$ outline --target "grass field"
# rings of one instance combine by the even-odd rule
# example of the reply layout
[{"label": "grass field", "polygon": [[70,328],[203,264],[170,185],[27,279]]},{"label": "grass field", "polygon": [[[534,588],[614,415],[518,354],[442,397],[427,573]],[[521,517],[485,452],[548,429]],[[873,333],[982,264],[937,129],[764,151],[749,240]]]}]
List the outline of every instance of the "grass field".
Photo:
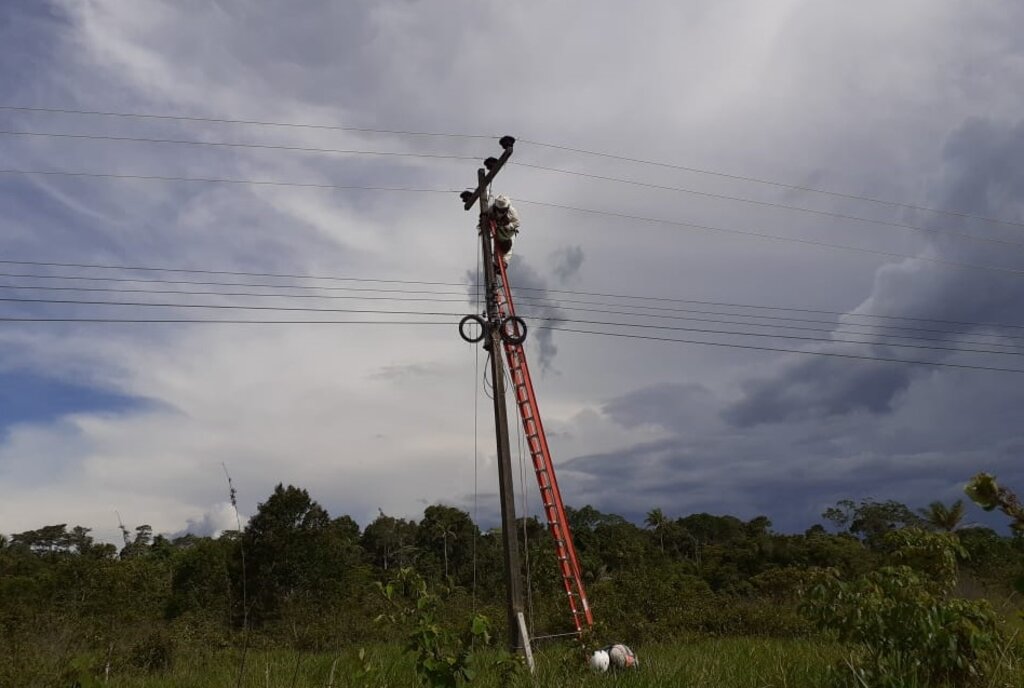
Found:
[{"label": "grass field", "polygon": [[[844,648],[824,641],[730,638],[637,648],[643,666],[637,672],[597,675],[588,671],[579,655],[564,645],[539,648],[537,676],[516,675],[503,685],[518,686],[567,687],[605,686],[675,688],[820,688],[827,685],[827,667],[843,658]],[[240,685],[249,688],[293,687],[297,688],[418,686],[411,658],[396,647],[369,648],[362,663],[353,649],[337,655],[270,651],[249,652],[244,675]],[[224,651],[204,654],[179,654],[166,672],[150,674],[112,674],[107,682],[101,680],[94,685],[115,688],[210,688],[237,685],[240,655]],[[471,685],[493,687],[502,686],[497,652],[479,654],[479,674]],[[1019,688],[1024,685],[1024,674],[1012,675],[1009,667],[990,684],[993,688]],[[362,665],[369,663],[370,672],[361,672]]]}]

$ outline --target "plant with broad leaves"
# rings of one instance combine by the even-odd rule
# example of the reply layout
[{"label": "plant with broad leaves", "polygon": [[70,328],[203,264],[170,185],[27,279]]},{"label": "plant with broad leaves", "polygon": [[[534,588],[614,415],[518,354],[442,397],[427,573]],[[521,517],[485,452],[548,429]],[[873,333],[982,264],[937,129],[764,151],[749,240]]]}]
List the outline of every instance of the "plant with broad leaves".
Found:
[{"label": "plant with broad leaves", "polygon": [[853,580],[843,580],[835,569],[821,570],[804,606],[805,613],[822,628],[834,631],[842,641],[858,644],[864,651],[833,670],[839,683],[866,688],[886,688],[909,685],[969,685],[982,681],[995,663],[999,637],[995,613],[986,601],[955,598],[950,595],[956,582],[956,557],[962,553],[953,535],[943,533],[930,533],[916,528],[888,533],[883,544],[900,564],[884,567]]},{"label": "plant with broad leaves", "polygon": [[377,584],[381,594],[393,610],[377,618],[409,628],[406,649],[416,655],[416,671],[422,685],[432,688],[453,688],[473,680],[475,672],[471,666],[474,650],[478,646],[486,646],[490,641],[490,623],[486,616],[476,614],[470,620],[468,626],[460,635],[443,625],[439,619],[441,601],[438,595],[430,591],[425,580],[413,568],[402,568],[388,584]]}]

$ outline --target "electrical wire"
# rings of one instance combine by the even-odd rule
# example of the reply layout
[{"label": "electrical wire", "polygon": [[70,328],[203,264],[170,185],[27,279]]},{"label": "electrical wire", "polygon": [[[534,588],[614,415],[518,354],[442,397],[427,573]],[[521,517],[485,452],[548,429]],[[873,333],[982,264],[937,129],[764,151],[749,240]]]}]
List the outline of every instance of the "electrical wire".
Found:
[{"label": "electrical wire", "polygon": [[[1001,329],[1024,329],[1024,325],[1016,324],[914,317],[808,308],[640,295],[553,289],[538,287],[516,287],[516,292],[535,291],[553,294],[564,294],[670,303],[693,304],[757,310],[785,311],[853,318],[868,318]],[[173,273],[329,281],[430,286],[447,286],[480,288],[482,284],[468,285],[463,282],[427,281],[363,278],[328,275],[158,267],[151,266],[0,259],[0,264],[45,267]],[[253,284],[249,283],[129,278],[73,275],[43,275],[12,273],[0,273],[4,277],[97,281],[214,286],[230,286],[355,291],[355,288],[311,285]],[[644,306],[634,306],[652,310],[714,314],[726,313]],[[760,316],[730,313],[729,315],[767,319],[778,319],[782,316]],[[397,293],[413,293],[406,290],[393,290]],[[445,293],[451,295],[455,292],[421,292],[426,293]],[[801,320],[805,322],[825,322],[814,320]],[[633,304],[622,304],[618,307],[633,306]],[[380,292],[392,290],[371,289]],[[605,305],[597,302],[589,305]]]},{"label": "electrical wire", "polygon": [[588,335],[701,345],[705,346],[787,353],[791,353],[840,358],[854,360],[956,368],[996,372],[1024,374],[1024,369],[1019,369],[944,362],[915,360],[831,352],[788,349],[781,347],[758,346],[721,342],[711,342],[696,340],[672,338],[616,332],[606,332],[551,326],[535,325],[534,329],[553,329],[563,332]]},{"label": "electrical wire", "polygon": [[415,158],[457,160],[480,160],[480,156],[404,152],[400,151],[381,151],[358,149],[344,149],[267,144],[196,140],[192,139],[174,139],[87,134],[56,132],[20,131],[12,130],[0,130],[0,135],[11,136],[59,138],[66,138],[115,142],[133,142],[214,147],[272,150],[295,152],[344,154],[349,155],[403,157]]},{"label": "electrical wire", "polygon": [[[732,343],[649,336],[618,332],[605,332],[549,325],[535,325],[534,329],[547,329],[576,334],[689,344],[736,349],[832,357],[852,360],[950,368],[994,372],[1024,374],[1024,369],[1007,368],[991,366],[896,358],[762,346]],[[453,322],[403,321],[276,320],[186,319],[65,317],[0,317],[0,322],[35,323],[150,324],[242,324],[265,325],[335,325],[358,324],[413,325],[440,325],[451,326]]]},{"label": "electrical wire", "polygon": [[479,139],[500,138],[492,135],[377,129],[334,125],[237,119],[191,116],[90,110],[80,109],[0,105],[0,110],[13,111],[101,116],[125,118],[234,124],[336,131],[345,131],[361,133],[434,137]]},{"label": "electrical wire", "polygon": [[[864,325],[859,327],[880,330],[882,332],[865,332],[838,327],[828,328],[813,328],[770,322],[753,322],[741,320],[604,309],[566,306],[563,302],[522,299],[519,301],[528,308],[534,307],[547,309],[554,308],[568,312],[594,312],[611,315],[703,322],[718,325],[780,329],[788,331],[811,332],[826,334],[847,334],[931,342],[949,342],[949,337],[963,334],[954,331],[932,330],[947,337],[929,337],[921,335],[902,335],[885,332],[888,326]],[[465,299],[446,299],[394,296],[370,296],[295,294],[268,294],[249,292],[232,292],[75,287],[30,286],[0,284],[0,289],[114,293],[195,296],[212,296],[286,299],[299,298],[304,299],[417,302],[440,303],[464,303]],[[971,338],[957,337],[957,343],[990,346],[1012,347],[1016,345]],[[549,316],[547,312],[528,311],[522,314],[532,317],[577,322],[597,322],[589,320],[566,319],[561,316]],[[749,315],[696,310],[696,312],[717,313],[741,317],[772,317],[779,320],[789,320],[777,316]],[[605,325],[635,325],[625,322],[598,322]],[[1024,341],[1024,337],[1005,336],[1001,338]],[[799,321],[824,322],[807,318],[791,318]],[[1011,353],[1016,352],[993,350],[989,353]],[[883,341],[874,339],[873,344],[884,345]],[[767,336],[775,336],[770,333],[752,333]],[[902,330],[889,325],[888,329]],[[415,294],[430,293],[414,291]],[[670,330],[674,328],[667,327],[661,329]],[[654,327],[644,325],[636,327]]]},{"label": "electrical wire", "polygon": [[[1024,274],[1024,270],[1011,268],[962,262],[867,248],[730,228],[725,228],[595,209],[520,198],[518,202],[544,207],[672,226],[698,231],[727,234],[772,241],[792,243],[894,258],[922,261],[962,269],[968,269],[1018,275]],[[460,189],[448,188],[385,187],[379,186],[345,185],[289,182],[276,180],[260,180],[205,177],[188,177],[46,170],[0,169],[0,174],[46,175],[127,180],[210,183],[347,190],[435,193],[460,193]]]},{"label": "electrical wire", "polygon": [[1024,275],[1024,269],[1018,269],[978,264],[912,255],[889,251],[826,242],[730,228],[726,228],[630,214],[519,198],[517,202],[587,214],[598,215],[664,225],[705,232],[721,233],[765,240],[799,244],[894,258],[922,261],[962,269],[970,269],[1017,275]]},{"label": "electrical wire", "polygon": [[[741,325],[766,328],[784,328],[789,330],[867,335],[872,334],[902,339],[929,341],[948,341],[948,337],[935,337],[895,334],[884,331],[889,329],[932,332],[948,335],[963,335],[971,332],[854,323],[846,324],[802,318],[740,314],[692,309],[671,309],[643,306],[633,307],[738,317],[827,324],[834,324],[831,328],[806,327],[786,324],[764,323],[631,311],[576,307],[568,304],[578,303],[612,307],[616,304],[574,300],[559,301],[528,298],[518,300],[528,308],[552,308],[570,312],[589,312],[645,318]],[[466,298],[431,298],[423,296],[408,296],[288,294],[281,293],[206,291],[170,289],[145,289],[114,287],[92,287],[6,284],[0,283],[0,289],[71,292],[148,294],[165,295],[239,297],[288,299],[383,301],[443,303],[464,303]],[[455,295],[461,292],[433,292],[418,290],[401,290],[383,289],[379,292],[427,295]],[[973,337],[958,340],[964,343],[999,346],[1011,346]],[[1004,335],[988,335],[997,338],[1024,341],[1024,336]],[[379,290],[359,288],[337,287],[333,289],[349,289],[359,292],[374,292]],[[866,332],[846,329],[850,327],[871,328],[882,332]],[[544,317],[546,313],[531,313],[530,317]]]},{"label": "electrical wire", "polygon": [[199,177],[189,177],[108,173],[44,170],[0,169],[0,174],[41,175],[115,179],[124,180],[183,182],[212,183],[282,187],[293,187],[338,190],[390,191],[401,192],[450,193],[459,193],[461,189],[452,189],[372,186],[356,185],[344,185],[317,183],[304,183],[273,180],[263,180]]},{"label": "electrical wire", "polygon": [[[997,238],[981,236],[949,229],[929,228],[909,224],[821,210],[775,202],[771,202],[674,186],[649,183],[641,181],[515,161],[510,161],[513,165],[523,168],[618,183],[646,188],[684,193],[703,197],[749,204],[871,224],[909,231],[920,232],[935,235],[947,235],[969,240],[1015,247],[1024,250],[1024,244]],[[383,156],[451,160],[478,160],[480,156],[330,148],[251,143],[175,139],[52,132],[0,130],[0,135],[9,136],[62,138],[116,142],[130,142],[285,151],[290,152],[321,153],[372,156]]]},{"label": "electrical wire", "polygon": [[791,184],[758,177],[727,173],[694,167],[584,149],[526,139],[518,139],[518,143],[552,149],[656,167],[683,171],[733,180],[766,185],[773,187],[806,192],[850,200],[867,202],[891,208],[899,208],[969,219],[979,220],[1011,226],[1024,227],[1024,223],[1005,219],[953,210],[917,205],[874,197],[841,192],[802,185]]},{"label": "electrical wire", "polygon": [[721,194],[674,186],[656,184],[553,167],[510,161],[514,166],[629,185],[646,188],[684,193],[709,198],[744,203],[758,206],[812,214],[824,217],[854,221],[888,227],[909,231],[920,232],[936,235],[947,235],[969,240],[1004,245],[1024,249],[1024,244],[1017,242],[977,235],[949,229],[929,228],[904,223],[833,212],[775,202],[770,202],[736,196]]},{"label": "electrical wire", "polygon": [[[529,139],[519,138],[519,144],[669,169],[770,186],[871,203],[892,208],[901,208],[967,219],[973,219],[1012,226],[1024,227],[1024,223],[998,218],[959,211],[917,205],[874,197],[787,183],[758,177],[720,172],[712,170],[621,155]],[[109,111],[65,108],[0,105],[0,110],[7,111],[83,115],[124,118],[251,125],[262,126],[394,135],[472,139],[498,139],[498,134],[477,134],[378,129],[335,125],[257,120]]]}]

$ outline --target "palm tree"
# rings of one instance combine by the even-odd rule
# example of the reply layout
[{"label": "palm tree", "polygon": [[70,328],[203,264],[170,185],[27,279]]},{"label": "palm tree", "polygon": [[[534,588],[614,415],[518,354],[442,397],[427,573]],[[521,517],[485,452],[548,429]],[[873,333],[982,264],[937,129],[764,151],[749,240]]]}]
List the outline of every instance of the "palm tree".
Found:
[{"label": "palm tree", "polygon": [[958,500],[948,507],[940,501],[933,501],[926,509],[919,509],[919,512],[929,526],[937,530],[952,533],[960,528],[965,514],[965,508],[963,500]]},{"label": "palm tree", "polygon": [[659,537],[660,549],[664,554],[664,530],[667,523],[668,519],[660,508],[656,508],[647,513],[645,524],[654,530]]},{"label": "palm tree", "polygon": [[440,521],[435,524],[436,533],[442,538],[443,546],[444,575],[446,581],[448,578],[448,558],[447,541],[449,537],[457,540],[457,534],[451,525]]}]

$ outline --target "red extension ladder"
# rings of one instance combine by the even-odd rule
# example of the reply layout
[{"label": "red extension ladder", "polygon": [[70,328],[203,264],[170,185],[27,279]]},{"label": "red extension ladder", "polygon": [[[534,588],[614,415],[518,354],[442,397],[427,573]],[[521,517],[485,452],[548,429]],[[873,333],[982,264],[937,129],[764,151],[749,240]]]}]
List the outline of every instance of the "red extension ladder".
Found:
[{"label": "red extension ladder", "polygon": [[[593,626],[593,619],[586,594],[575,547],[573,542],[535,394],[523,345],[510,343],[503,339],[504,347],[515,397],[538,484],[548,526],[555,543],[556,557],[571,611],[573,623],[577,633]],[[496,295],[500,320],[516,315],[504,262],[500,257],[496,261],[501,281]]]}]

